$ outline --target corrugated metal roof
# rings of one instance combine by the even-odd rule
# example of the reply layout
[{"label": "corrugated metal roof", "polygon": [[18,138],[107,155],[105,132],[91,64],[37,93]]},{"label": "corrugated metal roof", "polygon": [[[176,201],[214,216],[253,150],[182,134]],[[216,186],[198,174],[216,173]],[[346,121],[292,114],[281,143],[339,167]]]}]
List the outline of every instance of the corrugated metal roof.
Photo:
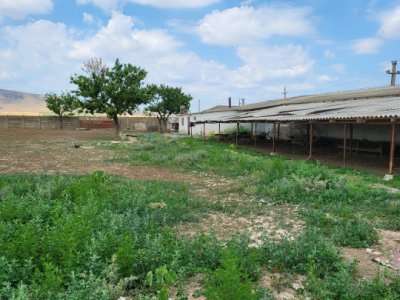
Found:
[{"label": "corrugated metal roof", "polygon": [[197,113],[191,113],[194,114],[199,114],[212,112],[227,111],[234,110],[238,108],[238,106],[232,106],[230,107],[226,105],[218,105],[210,108]]},{"label": "corrugated metal roof", "polygon": [[400,118],[400,86],[376,89],[319,95],[298,97],[294,100],[287,99],[287,100],[270,101],[267,106],[261,102],[258,109],[253,105],[251,110],[243,110],[243,107],[238,108],[230,116],[220,117],[213,120],[207,120],[206,122],[266,121],[279,121],[283,122],[300,121],[323,120],[368,119],[381,119]]},{"label": "corrugated metal roof", "polygon": [[221,121],[241,121],[239,120],[252,121],[262,120],[269,121],[297,121],[320,120],[343,119],[360,119],[364,118],[373,119],[383,119],[400,117],[400,97],[389,97],[387,98],[374,98],[353,100],[333,102],[294,104],[281,105],[252,111],[239,112],[234,116],[222,118]]},{"label": "corrugated metal roof", "polygon": [[258,103],[246,105],[238,108],[238,110],[250,110],[270,107],[274,106],[298,103],[315,103],[337,101],[344,101],[356,99],[362,99],[384,97],[389,97],[400,96],[400,86],[388,86],[386,87],[372,88],[348,91],[311,95],[301,96],[284,99],[274,100],[270,100]]}]

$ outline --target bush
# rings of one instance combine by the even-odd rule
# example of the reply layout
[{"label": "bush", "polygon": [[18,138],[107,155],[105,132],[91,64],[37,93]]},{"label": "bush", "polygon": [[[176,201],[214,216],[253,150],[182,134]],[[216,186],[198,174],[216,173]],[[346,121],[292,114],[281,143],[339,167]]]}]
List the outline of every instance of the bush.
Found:
[{"label": "bush", "polygon": [[207,299],[230,300],[258,299],[259,295],[249,278],[248,274],[245,273],[241,264],[241,259],[228,250],[228,251],[223,254],[221,261],[221,267],[210,273],[205,285],[205,295]]}]

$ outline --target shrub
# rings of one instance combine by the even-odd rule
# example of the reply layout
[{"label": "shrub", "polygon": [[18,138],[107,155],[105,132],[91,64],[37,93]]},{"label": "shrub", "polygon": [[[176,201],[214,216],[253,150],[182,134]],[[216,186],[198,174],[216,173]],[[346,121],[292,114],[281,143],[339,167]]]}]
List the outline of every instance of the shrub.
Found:
[{"label": "shrub", "polygon": [[221,267],[217,268],[215,271],[211,272],[205,284],[205,296],[209,299],[216,299],[220,300],[225,299],[227,300],[258,299],[258,294],[246,273],[244,272],[239,258],[231,252],[228,251],[223,254],[221,261]]}]

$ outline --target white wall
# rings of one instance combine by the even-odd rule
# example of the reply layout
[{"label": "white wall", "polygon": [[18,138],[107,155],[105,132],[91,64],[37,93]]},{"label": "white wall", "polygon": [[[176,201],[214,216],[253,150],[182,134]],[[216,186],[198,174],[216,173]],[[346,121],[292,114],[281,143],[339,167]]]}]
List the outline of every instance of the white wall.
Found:
[{"label": "white wall", "polygon": [[[383,125],[353,124],[353,138],[358,140],[379,141],[390,142],[391,138],[391,125]],[[344,133],[344,124],[315,124],[313,127],[313,132],[314,136],[319,137],[325,137],[339,139],[343,139]],[[307,125],[289,125],[288,136],[292,135],[303,136],[307,136]],[[400,126],[396,126],[396,144],[400,144]],[[350,127],[351,126],[347,125],[348,137],[350,137]]]},{"label": "white wall", "polygon": [[[188,130],[188,126],[190,122],[194,122],[208,120],[217,120],[229,116],[233,116],[237,111],[220,111],[218,112],[195,113],[188,115],[181,115],[179,118],[179,133],[184,135],[190,134]],[[219,123],[206,123],[205,126],[205,132],[207,136],[214,134],[218,134],[219,128]],[[236,123],[221,123],[220,126],[221,133],[236,131],[237,126]],[[257,133],[263,133],[271,131],[272,133],[272,124],[258,123],[257,126]],[[204,128],[204,124],[195,124],[192,130],[193,135],[203,135]],[[240,123],[240,126],[247,128],[250,132],[252,124],[250,123]]]}]

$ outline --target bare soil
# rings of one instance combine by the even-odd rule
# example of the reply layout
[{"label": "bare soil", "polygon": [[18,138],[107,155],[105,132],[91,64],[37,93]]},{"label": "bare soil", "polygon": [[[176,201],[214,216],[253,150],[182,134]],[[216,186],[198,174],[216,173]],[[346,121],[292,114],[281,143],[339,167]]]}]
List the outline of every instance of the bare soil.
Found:
[{"label": "bare soil", "polygon": [[361,277],[367,280],[372,279],[379,275],[383,275],[385,271],[393,274],[397,272],[390,268],[388,268],[378,263],[377,263],[376,259],[383,256],[388,256],[393,253],[400,252],[400,232],[391,231],[385,230],[379,230],[379,243],[370,248],[366,249],[340,248],[342,252],[344,258],[350,261],[354,261],[354,260],[358,262],[358,272]]},{"label": "bare soil", "polygon": [[[25,129],[6,129],[0,131],[0,174],[24,173],[69,174],[86,174],[97,170],[101,170],[111,174],[123,176],[131,179],[154,180],[167,180],[185,182],[190,182],[191,178],[190,175],[177,172],[162,168],[137,166],[107,162],[108,159],[112,159],[114,155],[112,151],[92,147],[93,142],[99,139],[108,139],[111,141],[115,136],[113,130],[47,130]],[[79,144],[80,148],[75,148],[73,144]]]}]

